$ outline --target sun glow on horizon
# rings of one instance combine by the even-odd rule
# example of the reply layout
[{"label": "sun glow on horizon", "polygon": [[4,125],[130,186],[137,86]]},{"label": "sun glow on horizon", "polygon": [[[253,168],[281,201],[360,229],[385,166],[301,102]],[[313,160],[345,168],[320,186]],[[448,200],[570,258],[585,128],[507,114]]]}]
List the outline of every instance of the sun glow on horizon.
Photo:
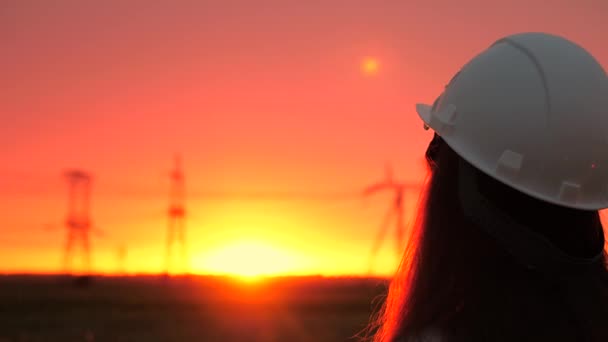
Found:
[{"label": "sun glow on horizon", "polygon": [[212,251],[204,257],[200,266],[205,273],[234,276],[246,281],[255,281],[261,277],[293,274],[297,267],[301,267],[303,263],[294,253],[262,241],[244,240],[246,241],[238,241]]}]

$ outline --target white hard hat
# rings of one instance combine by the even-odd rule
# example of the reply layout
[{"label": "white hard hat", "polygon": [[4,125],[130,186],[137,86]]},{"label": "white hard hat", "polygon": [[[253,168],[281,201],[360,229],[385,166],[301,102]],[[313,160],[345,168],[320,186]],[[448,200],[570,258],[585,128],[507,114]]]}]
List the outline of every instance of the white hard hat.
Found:
[{"label": "white hard hat", "polygon": [[585,49],[564,38],[544,33],[520,33],[500,39],[465,65],[452,79],[433,106],[418,104],[417,111],[427,128],[431,128],[461,157],[486,174],[522,192],[541,200],[567,207],[586,210],[596,210],[608,207],[608,78],[603,68]]}]

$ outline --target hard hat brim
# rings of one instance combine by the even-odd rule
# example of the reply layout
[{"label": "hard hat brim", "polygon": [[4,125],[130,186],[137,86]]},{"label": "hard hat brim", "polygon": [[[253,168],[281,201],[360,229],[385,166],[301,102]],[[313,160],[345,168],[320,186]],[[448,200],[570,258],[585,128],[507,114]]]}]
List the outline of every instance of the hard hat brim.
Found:
[{"label": "hard hat brim", "polygon": [[416,104],[416,109],[417,113],[424,123],[425,127],[425,129],[429,129],[427,128],[430,127],[431,115],[432,110],[432,106],[427,104],[423,104],[419,103],[420,104]]}]

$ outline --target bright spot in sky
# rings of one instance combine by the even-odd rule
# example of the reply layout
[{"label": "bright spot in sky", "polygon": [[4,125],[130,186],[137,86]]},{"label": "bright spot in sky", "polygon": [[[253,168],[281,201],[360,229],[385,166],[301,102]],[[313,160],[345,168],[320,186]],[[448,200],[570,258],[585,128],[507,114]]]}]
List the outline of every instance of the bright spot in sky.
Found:
[{"label": "bright spot in sky", "polygon": [[377,59],[369,57],[368,57],[363,60],[362,65],[362,70],[365,74],[370,75],[375,75],[378,71],[379,67],[379,63]]},{"label": "bright spot in sky", "polygon": [[220,274],[237,276],[246,279],[250,279],[262,276],[269,276],[287,274],[296,266],[296,261],[290,252],[260,241],[240,241],[216,250],[207,255],[204,262],[205,272],[216,274]]}]

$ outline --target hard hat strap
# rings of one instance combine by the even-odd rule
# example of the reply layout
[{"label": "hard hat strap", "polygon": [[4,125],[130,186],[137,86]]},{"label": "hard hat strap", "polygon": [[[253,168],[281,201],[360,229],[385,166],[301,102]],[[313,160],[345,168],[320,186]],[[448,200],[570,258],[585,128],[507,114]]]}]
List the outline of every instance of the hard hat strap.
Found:
[{"label": "hard hat strap", "polygon": [[459,164],[458,175],[459,196],[464,215],[495,239],[503,248],[523,265],[528,268],[548,273],[560,273],[572,271],[582,271],[596,265],[604,260],[604,244],[602,240],[600,250],[591,257],[579,257],[568,255],[553,244],[549,240],[516,221],[492,202],[483,196],[478,188],[474,167],[461,159]]}]

